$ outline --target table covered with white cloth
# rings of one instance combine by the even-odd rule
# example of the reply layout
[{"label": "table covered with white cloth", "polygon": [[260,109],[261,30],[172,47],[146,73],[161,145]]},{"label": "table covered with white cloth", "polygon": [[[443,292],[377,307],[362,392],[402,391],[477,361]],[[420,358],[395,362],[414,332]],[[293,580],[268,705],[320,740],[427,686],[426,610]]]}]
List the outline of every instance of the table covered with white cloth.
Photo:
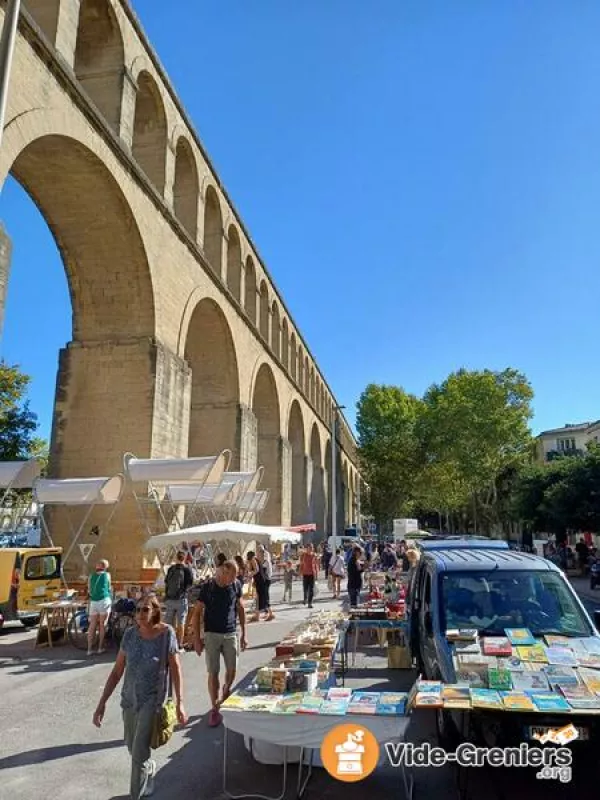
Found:
[{"label": "table covered with white cloth", "polygon": [[[379,743],[404,741],[410,720],[409,716],[358,714],[347,715],[293,714],[276,714],[268,712],[246,712],[221,708],[225,730],[225,749],[228,730],[243,736],[247,747],[258,763],[284,766],[284,786],[285,782],[285,768],[292,763],[307,762],[308,750],[310,754],[310,766],[321,766],[320,749],[325,736],[333,729],[341,725],[354,724],[370,731]],[[380,765],[386,760],[386,752],[383,745],[380,750]],[[408,797],[410,792],[404,776]],[[252,795],[239,795],[245,797]]]}]

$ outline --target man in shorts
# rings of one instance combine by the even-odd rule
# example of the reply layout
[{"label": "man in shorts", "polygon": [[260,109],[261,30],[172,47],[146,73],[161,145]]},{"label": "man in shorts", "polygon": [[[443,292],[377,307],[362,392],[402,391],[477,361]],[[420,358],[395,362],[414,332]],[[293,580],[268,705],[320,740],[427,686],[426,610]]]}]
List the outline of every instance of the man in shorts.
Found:
[{"label": "man in shorts", "polygon": [[[227,561],[217,569],[214,577],[201,586],[194,616],[194,643],[196,652],[200,657],[205,650],[208,679],[208,689],[212,707],[209,717],[209,725],[214,728],[223,721],[218,708],[229,696],[235,678],[239,651],[237,631],[237,619],[239,618],[241,633],[240,645],[242,650],[246,650],[246,620],[242,597],[241,585],[237,579],[237,566],[235,561]],[[221,654],[225,663],[225,679],[221,696],[219,700]]]},{"label": "man in shorts", "polygon": [[190,567],[185,564],[186,554],[179,551],[176,563],[170,566],[165,579],[165,590],[166,610],[165,621],[175,628],[179,650],[183,649],[185,625],[188,612],[187,590],[193,585],[193,575]]}]

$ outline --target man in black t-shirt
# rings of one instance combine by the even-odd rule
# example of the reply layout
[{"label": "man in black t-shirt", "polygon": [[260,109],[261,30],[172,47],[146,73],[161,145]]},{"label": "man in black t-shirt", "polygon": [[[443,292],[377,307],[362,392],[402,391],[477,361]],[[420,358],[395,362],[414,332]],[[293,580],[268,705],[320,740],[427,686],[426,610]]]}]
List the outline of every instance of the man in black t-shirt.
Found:
[{"label": "man in black t-shirt", "polygon": [[165,592],[166,606],[165,621],[175,628],[179,649],[183,650],[184,633],[188,610],[187,590],[193,585],[193,574],[189,566],[185,564],[186,554],[182,551],[177,554],[177,562],[169,567],[165,581]]},{"label": "man in black t-shirt", "polygon": [[[194,620],[195,649],[199,657],[205,650],[208,679],[208,689],[212,707],[209,718],[209,726],[214,727],[220,724],[222,720],[218,707],[229,695],[235,678],[239,651],[237,633],[237,618],[239,617],[241,632],[241,649],[245,650],[247,645],[245,609],[243,605],[241,585],[237,579],[237,564],[233,561],[227,561],[217,569],[215,577],[202,585],[199,593]],[[221,654],[223,655],[226,671],[221,699],[219,701],[219,679]]]}]

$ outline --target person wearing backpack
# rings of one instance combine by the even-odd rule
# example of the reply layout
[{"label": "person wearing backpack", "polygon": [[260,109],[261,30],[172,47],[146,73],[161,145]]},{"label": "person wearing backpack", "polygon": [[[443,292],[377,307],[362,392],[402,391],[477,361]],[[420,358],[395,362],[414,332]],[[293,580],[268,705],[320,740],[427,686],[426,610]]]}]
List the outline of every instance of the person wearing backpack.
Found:
[{"label": "person wearing backpack", "polygon": [[184,632],[188,609],[187,591],[193,584],[193,575],[190,567],[185,564],[185,552],[178,552],[176,563],[170,566],[165,579],[166,622],[175,628],[179,650],[183,650]]}]

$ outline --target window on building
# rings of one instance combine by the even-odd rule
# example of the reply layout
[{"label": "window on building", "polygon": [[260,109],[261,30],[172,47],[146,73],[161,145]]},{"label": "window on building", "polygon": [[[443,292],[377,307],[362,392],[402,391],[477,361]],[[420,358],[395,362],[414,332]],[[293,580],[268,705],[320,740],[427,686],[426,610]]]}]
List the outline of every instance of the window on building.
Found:
[{"label": "window on building", "polygon": [[576,449],[575,444],[575,438],[566,438],[562,439],[557,439],[557,450],[561,452],[571,451]]}]

